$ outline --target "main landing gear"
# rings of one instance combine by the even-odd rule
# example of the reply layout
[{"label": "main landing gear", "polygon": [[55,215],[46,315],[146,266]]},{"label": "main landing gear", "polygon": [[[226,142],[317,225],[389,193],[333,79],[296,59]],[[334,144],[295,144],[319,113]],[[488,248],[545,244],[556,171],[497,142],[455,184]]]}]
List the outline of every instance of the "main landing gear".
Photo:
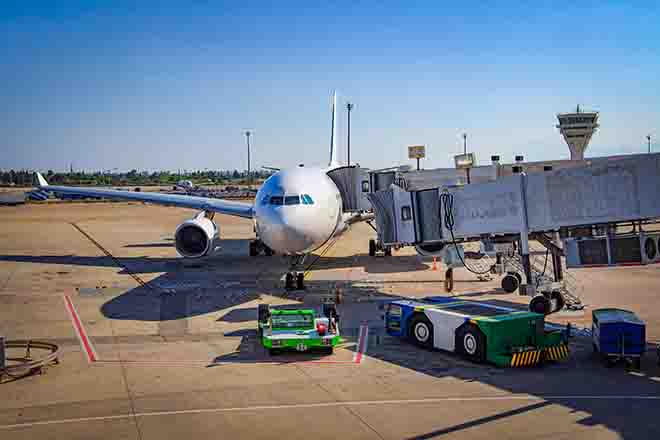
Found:
[{"label": "main landing gear", "polygon": [[285,276],[285,289],[290,290],[305,290],[304,281],[305,276],[304,272],[298,271],[297,268],[302,265],[305,259],[306,255],[299,256],[292,256],[290,261],[289,270]]},{"label": "main landing gear", "polygon": [[266,245],[259,239],[256,239],[249,242],[249,256],[257,256],[262,253],[267,256],[272,256],[274,253],[274,251]]}]

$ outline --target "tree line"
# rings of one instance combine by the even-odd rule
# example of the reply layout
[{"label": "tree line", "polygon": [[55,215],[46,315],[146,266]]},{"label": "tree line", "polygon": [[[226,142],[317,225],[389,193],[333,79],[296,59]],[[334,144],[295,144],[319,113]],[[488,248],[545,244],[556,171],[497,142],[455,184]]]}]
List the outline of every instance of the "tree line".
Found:
[{"label": "tree line", "polygon": [[[239,184],[256,183],[265,179],[271,175],[273,171],[265,170],[251,171],[249,178],[246,171],[226,170],[184,171],[180,172],[160,171],[151,172],[134,170],[126,172],[119,172],[107,173],[99,171],[90,172],[82,171],[58,172],[49,169],[44,175],[50,184],[59,185],[110,185],[115,186],[130,185],[173,185],[182,180],[189,180],[198,185],[212,185],[232,183]],[[0,170],[0,185],[7,186],[33,186],[33,170]]]}]

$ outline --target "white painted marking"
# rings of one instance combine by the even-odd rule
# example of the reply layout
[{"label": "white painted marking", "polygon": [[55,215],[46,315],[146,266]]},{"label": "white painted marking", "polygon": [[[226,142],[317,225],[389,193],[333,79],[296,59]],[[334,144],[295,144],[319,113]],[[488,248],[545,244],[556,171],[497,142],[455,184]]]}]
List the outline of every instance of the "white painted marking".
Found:
[{"label": "white painted marking", "polygon": [[321,408],[351,406],[388,405],[415,404],[427,404],[453,402],[513,401],[559,401],[594,400],[629,400],[660,401],[660,396],[620,396],[614,395],[592,396],[539,396],[517,395],[502,395],[497,396],[449,397],[418,399],[348,401],[280,405],[269,405],[242,407],[216,408],[209,408],[182,410],[145,412],[132,414],[130,413],[114,415],[39,421],[4,425],[0,425],[0,430],[6,430],[48,425],[127,419],[135,417],[148,417],[199,414],[261,411]]}]

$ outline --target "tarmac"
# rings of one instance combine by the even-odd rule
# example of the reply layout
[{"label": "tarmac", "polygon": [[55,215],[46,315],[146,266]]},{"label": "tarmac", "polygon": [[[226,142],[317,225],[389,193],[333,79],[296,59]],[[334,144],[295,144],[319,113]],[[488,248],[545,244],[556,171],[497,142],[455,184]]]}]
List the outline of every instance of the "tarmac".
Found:
[{"label": "tarmac", "polygon": [[[248,241],[254,236],[251,221],[216,215],[222,238],[213,257],[191,261],[176,257],[172,233],[193,211],[134,203],[68,203],[0,207],[0,335],[8,339],[37,339],[55,343],[61,348],[60,363],[39,374],[0,382],[0,439],[67,438],[155,439],[166,438],[332,439],[529,438],[660,438],[660,371],[654,351],[645,355],[640,372],[618,366],[606,368],[592,353],[589,335],[591,309],[608,306],[631,309],[647,322],[647,340],[660,341],[659,266],[570,270],[581,283],[585,311],[556,313],[547,320],[581,329],[570,343],[571,356],[564,361],[522,370],[472,364],[450,353],[424,350],[385,335],[379,305],[394,298],[444,295],[444,267],[434,271],[430,260],[418,257],[411,248],[396,251],[392,257],[368,257],[367,245],[374,232],[366,225],[356,225],[313,264],[303,292],[285,292],[280,281],[288,263],[281,256],[248,257]],[[256,308],[258,303],[317,305],[334,296],[338,288],[344,296],[339,311],[345,342],[330,357],[306,353],[269,357],[256,340]],[[455,270],[455,297],[525,308],[529,298],[501,291],[498,278],[483,282],[463,269]]]}]

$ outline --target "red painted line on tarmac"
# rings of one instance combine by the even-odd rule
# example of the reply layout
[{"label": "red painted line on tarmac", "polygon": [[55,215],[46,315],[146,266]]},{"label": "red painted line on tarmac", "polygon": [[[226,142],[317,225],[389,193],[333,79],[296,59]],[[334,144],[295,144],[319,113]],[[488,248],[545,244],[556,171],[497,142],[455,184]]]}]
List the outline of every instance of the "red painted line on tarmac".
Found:
[{"label": "red painted line on tarmac", "polygon": [[361,326],[360,331],[360,335],[358,339],[358,350],[355,356],[354,363],[359,364],[361,363],[363,355],[366,350],[366,343],[367,339],[368,327],[366,326]]},{"label": "red painted line on tarmac", "polygon": [[97,361],[97,356],[94,348],[87,334],[76,310],[71,300],[68,295],[63,295],[64,302],[73,324],[76,334],[87,357],[88,362],[92,363]]}]

